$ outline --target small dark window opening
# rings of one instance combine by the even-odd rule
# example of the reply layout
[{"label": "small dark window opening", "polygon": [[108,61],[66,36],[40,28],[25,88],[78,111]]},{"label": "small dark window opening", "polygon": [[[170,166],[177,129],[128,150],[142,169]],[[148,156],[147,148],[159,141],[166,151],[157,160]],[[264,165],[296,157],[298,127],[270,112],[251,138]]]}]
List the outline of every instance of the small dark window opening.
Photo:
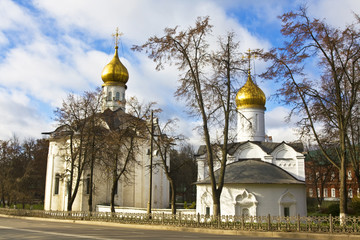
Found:
[{"label": "small dark window opening", "polygon": [[290,208],[288,207],[284,207],[284,215],[285,217],[289,217],[290,215]]},{"label": "small dark window opening", "polygon": [[206,216],[210,216],[210,207],[206,207]]},{"label": "small dark window opening", "polygon": [[118,101],[120,100],[120,93],[118,92],[116,92],[116,95],[115,100]]},{"label": "small dark window opening", "polygon": [[57,174],[55,177],[55,183],[54,190],[54,194],[57,194],[55,195],[59,194],[59,190],[60,176]]},{"label": "small dark window opening", "polygon": [[89,194],[90,192],[90,176],[87,176],[85,185],[86,189],[86,194]]},{"label": "small dark window opening", "polygon": [[112,99],[112,92],[108,92],[108,99],[106,100],[111,101]]}]

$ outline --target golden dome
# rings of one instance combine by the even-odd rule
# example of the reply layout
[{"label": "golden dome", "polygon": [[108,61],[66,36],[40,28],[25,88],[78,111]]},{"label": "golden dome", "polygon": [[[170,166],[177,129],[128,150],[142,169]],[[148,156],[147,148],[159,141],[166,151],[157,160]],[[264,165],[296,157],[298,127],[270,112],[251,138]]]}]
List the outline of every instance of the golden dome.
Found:
[{"label": "golden dome", "polygon": [[103,86],[106,85],[123,85],[127,83],[129,76],[128,72],[124,65],[120,62],[118,55],[118,46],[116,46],[115,49],[115,53],[113,58],[104,68],[102,72],[101,77],[104,83]]},{"label": "golden dome", "polygon": [[247,82],[245,84],[238,92],[235,99],[237,107],[237,109],[246,108],[258,108],[265,109],[266,98],[264,92],[253,82],[249,71]]}]

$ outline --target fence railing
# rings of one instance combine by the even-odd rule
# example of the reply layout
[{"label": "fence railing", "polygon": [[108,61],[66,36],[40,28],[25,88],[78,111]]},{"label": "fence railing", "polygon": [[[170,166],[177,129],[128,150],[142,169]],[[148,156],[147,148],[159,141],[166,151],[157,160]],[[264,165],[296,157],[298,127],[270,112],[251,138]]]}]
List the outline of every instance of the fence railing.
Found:
[{"label": "fence railing", "polygon": [[241,230],[250,231],[279,231],[288,232],[345,233],[360,234],[360,217],[353,217],[351,216],[341,219],[337,216],[321,216],[317,217],[311,216],[304,217],[296,216],[289,217],[267,216],[260,216],[256,217],[250,216],[219,216],[219,217],[196,214],[183,214],[180,212],[175,215],[167,213],[153,213],[150,215],[143,213],[138,213],[84,212],[51,211],[35,210],[13,209],[0,208],[0,214],[34,217],[61,219],[77,220],[96,221],[126,223],[156,225],[168,225],[185,227],[223,229]]}]

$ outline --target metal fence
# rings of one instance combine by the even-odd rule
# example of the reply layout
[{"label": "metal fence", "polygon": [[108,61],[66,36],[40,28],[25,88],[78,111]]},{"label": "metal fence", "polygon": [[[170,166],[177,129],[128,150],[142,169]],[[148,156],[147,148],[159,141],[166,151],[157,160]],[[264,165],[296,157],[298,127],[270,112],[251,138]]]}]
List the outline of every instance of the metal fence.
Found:
[{"label": "metal fence", "polygon": [[167,213],[152,213],[151,215],[139,213],[119,213],[103,212],[49,211],[0,208],[0,214],[22,216],[48,218],[60,219],[94,221],[111,222],[137,224],[162,225],[201,228],[226,229],[234,230],[255,231],[304,232],[322,233],[345,233],[360,234],[360,217],[353,217],[351,216],[341,219],[337,216],[322,216],[318,217],[310,216],[305,217],[295,216],[291,217],[265,216],[254,217],[250,216],[224,216],[218,217],[195,214],[182,214],[181,212],[174,215]]}]

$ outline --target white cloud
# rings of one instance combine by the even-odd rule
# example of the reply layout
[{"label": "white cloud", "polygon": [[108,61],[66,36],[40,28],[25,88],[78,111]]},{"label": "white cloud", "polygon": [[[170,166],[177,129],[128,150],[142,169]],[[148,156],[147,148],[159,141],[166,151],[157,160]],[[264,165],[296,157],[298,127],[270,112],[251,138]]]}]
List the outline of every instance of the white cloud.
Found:
[{"label": "white cloud", "polygon": [[342,1],[334,0],[322,0],[320,1],[316,1],[309,5],[309,14],[317,18],[323,19],[329,24],[333,26],[342,28],[349,24],[353,23],[355,19],[353,13],[360,14],[360,1],[356,0],[340,0]]},{"label": "white cloud", "polygon": [[284,107],[280,106],[275,108],[270,111],[266,111],[265,114],[265,126],[266,134],[273,137],[273,141],[276,142],[280,142],[285,141],[289,142],[298,140],[299,138],[296,133],[295,128],[295,122],[299,119],[295,116],[292,118],[290,122],[286,122],[285,120],[289,114],[290,110]]},{"label": "white cloud", "polygon": [[[96,0],[92,1],[82,0],[69,0],[57,1],[35,0],[31,3],[36,10],[34,11],[9,0],[1,0],[0,8],[0,89],[4,89],[6,98],[2,98],[1,102],[4,119],[0,119],[0,125],[6,133],[9,129],[18,129],[27,134],[38,133],[44,130],[37,127],[39,122],[49,122],[49,115],[41,121],[37,120],[43,114],[40,106],[32,106],[36,101],[51,108],[58,107],[68,92],[80,92],[100,87],[102,83],[100,76],[102,69],[113,57],[113,45],[111,35],[117,26],[124,34],[122,41],[124,49],[121,60],[128,69],[130,77],[128,84],[127,96],[136,96],[141,100],[158,102],[163,109],[169,111],[168,115],[183,115],[184,104],[172,97],[177,85],[178,73],[173,66],[159,72],[155,71],[155,64],[143,53],[129,52],[128,46],[144,43],[149,36],[162,34],[164,28],[179,25],[184,28],[194,24],[196,17],[209,15],[214,26],[213,35],[225,34],[229,30],[235,31],[241,41],[241,50],[244,51],[249,48],[271,48],[270,39],[240,22],[241,16],[229,16],[228,11],[237,8],[241,11],[251,11],[255,17],[254,23],[278,24],[277,16],[282,14],[284,10],[300,2],[292,3],[285,1],[264,1],[253,3],[246,1],[192,1],[188,0],[178,1],[155,0],[141,1]],[[340,10],[338,15],[332,13],[331,4],[319,0],[316,4],[312,3],[313,9],[318,8],[325,9],[320,12],[335,21],[340,21],[352,8],[355,12],[359,5],[353,1],[346,1],[344,9],[335,1],[330,2]],[[199,122],[181,116],[180,126],[193,142],[200,142],[200,136],[192,130]],[[278,119],[280,113],[270,109],[267,113],[268,133],[276,138],[277,134],[284,136],[281,126],[276,126],[274,116]],[[268,83],[260,84],[267,96],[274,91]],[[20,112],[26,124],[21,124],[12,117]],[[265,69],[263,63],[257,63],[257,70]],[[23,126],[30,126],[28,131]],[[28,119],[24,114],[29,113]]]},{"label": "white cloud", "polygon": [[14,134],[21,138],[25,138],[30,136],[38,138],[42,137],[40,133],[46,129],[50,129],[50,125],[46,116],[40,115],[35,107],[36,106],[32,106],[33,102],[26,96],[26,93],[19,91],[8,91],[4,89],[0,88],[0,117],[1,121],[0,128],[0,139],[7,139],[11,138]]}]

